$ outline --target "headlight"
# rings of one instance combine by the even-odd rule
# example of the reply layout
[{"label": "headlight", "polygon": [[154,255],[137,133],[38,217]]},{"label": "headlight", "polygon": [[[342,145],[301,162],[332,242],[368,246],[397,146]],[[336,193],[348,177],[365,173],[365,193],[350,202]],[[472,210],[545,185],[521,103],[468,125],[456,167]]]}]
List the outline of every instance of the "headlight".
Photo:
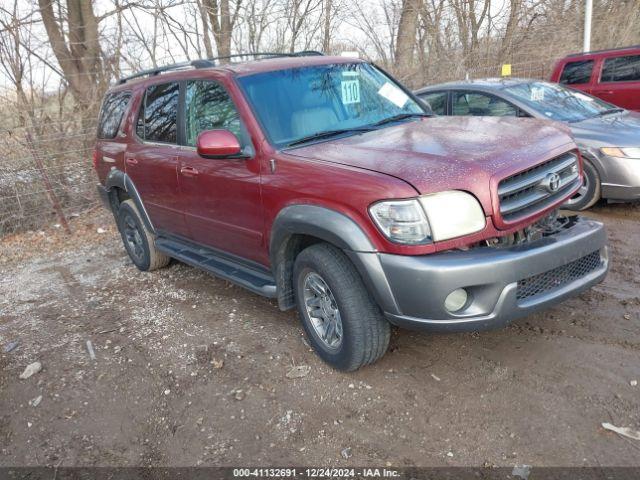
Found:
[{"label": "headlight", "polygon": [[431,239],[431,233],[427,219],[423,210],[419,203],[415,198],[410,200],[385,201],[374,204],[370,208],[370,213],[379,228],[386,237],[393,242],[407,244],[419,244],[430,243]]},{"label": "headlight", "polygon": [[476,199],[470,194],[460,191],[445,191],[408,200],[396,200],[379,202],[370,207],[370,213],[379,228],[388,239],[396,243],[411,244],[422,244],[454,238],[477,232],[485,227],[485,218],[481,207]]},{"label": "headlight", "polygon": [[601,150],[603,154],[614,157],[623,158],[636,158],[640,159],[640,147],[602,147]]},{"label": "headlight", "polygon": [[432,233],[433,241],[441,241],[477,232],[483,229],[486,224],[485,216],[479,203],[472,195],[461,191],[447,191],[420,197],[420,201],[428,218]]}]

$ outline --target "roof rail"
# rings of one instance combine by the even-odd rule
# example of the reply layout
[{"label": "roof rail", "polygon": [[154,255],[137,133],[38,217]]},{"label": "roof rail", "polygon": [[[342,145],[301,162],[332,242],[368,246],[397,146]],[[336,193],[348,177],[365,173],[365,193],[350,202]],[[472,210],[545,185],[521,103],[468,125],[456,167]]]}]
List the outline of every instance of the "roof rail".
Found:
[{"label": "roof rail", "polygon": [[605,49],[594,51],[575,53],[569,54],[564,58],[569,57],[573,57],[587,55],[602,53],[607,52],[612,52],[621,51],[640,48],[640,45],[633,45],[631,46],[621,47],[609,49]]},{"label": "roof rail", "polygon": [[136,73],[129,76],[120,78],[117,83],[123,84],[130,80],[146,76],[154,76],[167,71],[181,69],[190,67],[198,69],[203,68],[210,68],[216,66],[216,60],[222,60],[239,59],[251,57],[265,57],[269,58],[284,57],[323,56],[322,52],[311,50],[304,50],[304,51],[289,53],[263,52],[246,53],[221,56],[204,59],[198,59],[145,70]]}]

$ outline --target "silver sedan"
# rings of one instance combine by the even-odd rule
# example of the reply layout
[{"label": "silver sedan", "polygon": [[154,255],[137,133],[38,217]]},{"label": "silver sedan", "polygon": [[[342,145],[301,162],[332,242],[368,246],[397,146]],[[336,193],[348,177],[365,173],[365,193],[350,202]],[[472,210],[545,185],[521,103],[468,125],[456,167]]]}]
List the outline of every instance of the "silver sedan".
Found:
[{"label": "silver sedan", "polygon": [[541,118],[565,123],[570,129],[582,153],[585,178],[584,185],[565,207],[576,210],[582,210],[590,207],[602,198],[612,201],[640,200],[640,113],[628,111],[581,92],[548,82],[513,78],[501,78],[447,83],[424,88],[415,92],[421,99],[425,100],[437,115],[512,116]]}]

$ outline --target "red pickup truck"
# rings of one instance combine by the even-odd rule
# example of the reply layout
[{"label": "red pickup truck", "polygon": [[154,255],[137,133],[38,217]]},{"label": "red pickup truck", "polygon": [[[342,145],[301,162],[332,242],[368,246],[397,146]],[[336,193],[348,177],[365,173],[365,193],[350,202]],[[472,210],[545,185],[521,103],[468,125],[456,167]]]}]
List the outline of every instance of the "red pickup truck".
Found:
[{"label": "red pickup truck", "polygon": [[631,110],[640,111],[640,45],[636,46],[570,55],[557,61],[551,77],[551,81],[561,83],[590,94],[618,106]]},{"label": "red pickup truck", "polygon": [[458,331],[494,328],[570,297],[604,279],[609,265],[603,224],[578,217],[561,217],[557,211],[582,185],[580,154],[566,129],[537,119],[481,118],[436,118],[420,100],[381,69],[365,61],[303,53],[221,65],[207,59],[140,73],[121,81],[107,92],[100,115],[94,163],[100,181],[99,191],[115,217],[126,249],[136,267],[146,271],[167,265],[172,257],[205,270],[259,294],[276,299],[282,310],[296,307],[311,345],[323,360],[340,370],[353,370],[380,359],[388,347],[391,324],[425,330]]}]

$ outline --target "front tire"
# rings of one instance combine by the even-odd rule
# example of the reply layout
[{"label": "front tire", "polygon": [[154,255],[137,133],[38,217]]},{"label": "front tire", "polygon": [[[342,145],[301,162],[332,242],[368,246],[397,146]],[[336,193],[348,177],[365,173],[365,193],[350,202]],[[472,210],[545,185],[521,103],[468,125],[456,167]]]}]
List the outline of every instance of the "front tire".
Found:
[{"label": "front tire", "polygon": [[161,252],[156,248],[153,235],[144,225],[137,208],[134,202],[130,198],[121,203],[118,209],[118,227],[126,250],[133,263],[140,271],[152,271],[168,265],[170,261],[170,257]]},{"label": "front tire", "polygon": [[563,207],[569,210],[579,211],[587,209],[594,205],[600,198],[601,194],[601,187],[600,178],[597,171],[591,162],[583,158],[584,183],[578,191]]},{"label": "front tire", "polygon": [[338,370],[353,371],[363,366],[373,363],[383,356],[388,347],[390,336],[390,325],[367,290],[354,266],[342,251],[331,245],[322,243],[310,246],[301,252],[296,259],[294,266],[294,286],[298,311],[302,319],[302,323],[310,343],[318,355],[327,363]]}]

